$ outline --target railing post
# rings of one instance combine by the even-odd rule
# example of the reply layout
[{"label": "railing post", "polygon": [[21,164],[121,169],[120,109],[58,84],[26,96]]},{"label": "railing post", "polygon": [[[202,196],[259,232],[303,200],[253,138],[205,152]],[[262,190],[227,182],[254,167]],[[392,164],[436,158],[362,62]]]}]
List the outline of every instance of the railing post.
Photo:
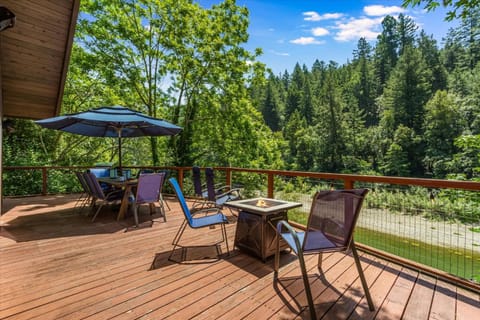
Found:
[{"label": "railing post", "polygon": [[42,195],[47,195],[47,187],[48,189],[47,182],[47,169],[46,167],[42,167]]},{"label": "railing post", "polygon": [[345,179],[344,182],[344,189],[354,189],[354,181],[349,179]]},{"label": "railing post", "polygon": [[273,173],[268,173],[268,179],[267,196],[269,198],[273,198],[274,196],[274,177]]},{"label": "railing post", "polygon": [[230,168],[226,168],[225,172],[226,178],[226,183],[224,183],[228,186],[231,186],[232,185],[231,180],[231,176],[232,172]]},{"label": "railing post", "polygon": [[181,190],[183,191],[183,184],[184,172],[183,168],[179,168],[178,171],[178,182]]}]

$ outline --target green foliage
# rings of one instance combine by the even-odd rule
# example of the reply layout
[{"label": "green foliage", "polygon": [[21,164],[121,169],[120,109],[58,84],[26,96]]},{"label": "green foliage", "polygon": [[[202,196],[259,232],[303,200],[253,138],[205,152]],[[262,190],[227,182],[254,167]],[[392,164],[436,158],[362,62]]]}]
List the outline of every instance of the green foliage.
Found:
[{"label": "green foliage", "polygon": [[402,5],[405,7],[410,6],[419,6],[423,5],[423,8],[429,11],[435,10],[441,5],[444,7],[449,8],[445,18],[447,20],[452,20],[458,17],[466,18],[470,15],[472,10],[474,10],[478,8],[480,4],[480,0],[444,0],[440,1],[432,0],[404,0]]}]

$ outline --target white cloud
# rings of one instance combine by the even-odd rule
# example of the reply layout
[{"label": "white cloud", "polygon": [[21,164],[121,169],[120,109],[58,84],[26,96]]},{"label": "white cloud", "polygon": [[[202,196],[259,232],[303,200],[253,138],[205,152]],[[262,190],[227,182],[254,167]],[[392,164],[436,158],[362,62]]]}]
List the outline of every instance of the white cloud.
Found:
[{"label": "white cloud", "polygon": [[383,17],[375,18],[375,19],[363,17],[364,18],[352,19],[345,23],[338,22],[335,28],[341,31],[337,32],[334,38],[338,41],[348,41],[357,40],[362,37],[368,40],[374,40],[380,32],[380,28]]},{"label": "white cloud", "polygon": [[316,27],[318,28],[314,28],[311,30],[313,35],[318,37],[328,35],[329,33],[330,32],[326,29],[321,27]]},{"label": "white cloud", "polygon": [[382,16],[394,14],[397,14],[405,12],[405,9],[401,7],[397,6],[391,6],[375,5],[371,5],[369,6],[365,6],[363,10],[366,15],[371,16]]},{"label": "white cloud", "polygon": [[326,13],[322,15],[321,15],[314,11],[309,11],[307,12],[303,12],[304,17],[305,16],[304,20],[307,21],[318,21],[325,20],[338,19],[344,16],[343,15],[342,13]]},{"label": "white cloud", "polygon": [[286,52],[279,52],[272,50],[271,49],[271,53],[278,56],[290,56],[290,54]]},{"label": "white cloud", "polygon": [[302,45],[318,44],[322,44],[326,43],[324,41],[320,41],[316,39],[313,37],[301,37],[290,41],[290,43]]}]

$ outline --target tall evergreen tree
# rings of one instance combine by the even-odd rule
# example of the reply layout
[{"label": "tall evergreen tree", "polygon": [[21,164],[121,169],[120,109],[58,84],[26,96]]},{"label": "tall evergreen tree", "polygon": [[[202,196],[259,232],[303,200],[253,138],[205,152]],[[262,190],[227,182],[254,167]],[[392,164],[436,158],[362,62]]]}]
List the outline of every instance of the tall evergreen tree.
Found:
[{"label": "tall evergreen tree", "polygon": [[282,103],[279,97],[278,86],[273,75],[271,75],[268,80],[265,91],[265,98],[261,110],[265,123],[269,126],[271,130],[275,132],[281,130],[281,116],[283,108]]},{"label": "tall evergreen tree", "polygon": [[438,91],[426,105],[426,111],[424,121],[424,136],[426,148],[424,161],[427,171],[431,172],[435,178],[444,178],[447,173],[448,166],[447,165],[452,159],[453,155],[459,151],[454,144],[454,140],[462,133],[462,128],[461,117],[453,96],[448,95],[446,91]]},{"label": "tall evergreen tree", "polygon": [[398,17],[397,25],[398,45],[398,56],[401,56],[404,52],[406,47],[410,47],[414,46],[416,34],[418,28],[413,19],[401,13]]},{"label": "tall evergreen tree", "polygon": [[[407,47],[404,53],[400,58],[388,82],[381,100],[383,111],[381,124],[386,128],[386,132],[396,130],[401,126],[410,129],[414,134],[411,139],[423,136],[423,122],[425,110],[424,109],[425,103],[430,99],[431,89],[430,78],[431,80],[431,73],[421,55],[419,50],[411,47]],[[423,149],[421,145],[417,143],[408,145],[397,143],[407,153],[410,167],[410,173],[416,175],[423,175],[423,168],[418,160],[423,158]]]},{"label": "tall evergreen tree", "polygon": [[377,44],[375,50],[375,64],[376,72],[380,83],[379,90],[380,95],[383,91],[383,88],[388,80],[391,72],[395,66],[398,58],[398,45],[397,22],[392,16],[386,16],[382,22],[382,32],[377,38]]},{"label": "tall evergreen tree", "polygon": [[365,122],[366,126],[370,126],[378,124],[378,112],[376,106],[375,99],[377,90],[376,89],[376,82],[377,84],[372,61],[372,49],[368,42],[363,37],[358,41],[357,48],[354,52],[354,59],[352,63],[355,67],[355,73],[353,77],[354,84],[353,85],[353,91],[358,103],[359,108],[364,111],[365,117]]},{"label": "tall evergreen tree", "polygon": [[423,58],[432,74],[432,92],[436,92],[438,90],[445,90],[447,85],[447,73],[445,68],[442,64],[440,58],[440,53],[437,47],[436,40],[432,36],[428,37],[422,29],[418,41],[418,47],[420,50]]}]

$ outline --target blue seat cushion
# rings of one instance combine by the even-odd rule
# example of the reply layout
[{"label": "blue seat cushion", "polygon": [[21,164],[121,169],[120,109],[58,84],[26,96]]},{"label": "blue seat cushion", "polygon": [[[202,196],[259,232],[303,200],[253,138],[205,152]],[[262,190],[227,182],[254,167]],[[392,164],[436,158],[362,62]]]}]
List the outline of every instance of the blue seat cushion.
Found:
[{"label": "blue seat cushion", "polygon": [[227,219],[226,218],[223,214],[219,213],[215,214],[201,217],[196,217],[192,219],[191,227],[194,228],[199,228],[211,225],[227,223]]}]

